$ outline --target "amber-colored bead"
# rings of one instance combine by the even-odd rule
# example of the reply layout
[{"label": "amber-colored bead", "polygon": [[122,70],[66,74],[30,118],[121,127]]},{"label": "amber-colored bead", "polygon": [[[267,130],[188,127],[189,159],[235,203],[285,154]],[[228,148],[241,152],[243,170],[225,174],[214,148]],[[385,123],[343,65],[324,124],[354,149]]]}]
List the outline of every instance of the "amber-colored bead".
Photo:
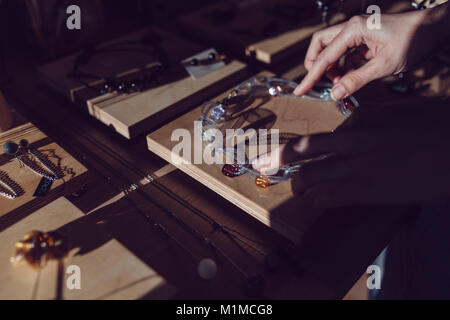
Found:
[{"label": "amber-colored bead", "polygon": [[11,258],[11,262],[17,265],[22,265],[26,262],[31,266],[35,268],[43,268],[48,260],[54,258],[58,259],[63,257],[67,252],[68,246],[66,237],[56,232],[51,232],[47,233],[38,231],[31,231],[25,235],[23,240],[16,242],[16,249],[14,257]]},{"label": "amber-colored bead", "polygon": [[255,184],[260,187],[262,188],[266,188],[272,184],[267,178],[261,177],[257,177],[255,180]]}]

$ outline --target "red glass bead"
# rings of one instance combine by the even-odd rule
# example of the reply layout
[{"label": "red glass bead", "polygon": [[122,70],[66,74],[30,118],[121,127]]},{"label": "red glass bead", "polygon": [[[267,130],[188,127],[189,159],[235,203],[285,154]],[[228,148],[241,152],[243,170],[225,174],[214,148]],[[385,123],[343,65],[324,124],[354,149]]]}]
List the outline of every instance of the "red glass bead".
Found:
[{"label": "red glass bead", "polygon": [[222,174],[228,177],[234,177],[239,176],[243,174],[242,170],[239,166],[235,165],[227,164],[223,166],[222,170]]}]

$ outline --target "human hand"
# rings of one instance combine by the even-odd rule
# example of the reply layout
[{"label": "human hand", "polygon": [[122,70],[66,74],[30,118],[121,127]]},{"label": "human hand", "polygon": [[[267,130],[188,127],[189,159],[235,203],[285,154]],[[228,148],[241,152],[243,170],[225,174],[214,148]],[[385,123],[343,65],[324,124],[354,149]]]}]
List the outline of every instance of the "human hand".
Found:
[{"label": "human hand", "polygon": [[[309,90],[326,74],[333,83],[332,96],[334,100],[344,99],[373,80],[405,71],[409,66],[414,65],[427,55],[440,39],[448,35],[448,11],[449,5],[445,4],[435,8],[399,14],[389,14],[381,15],[381,29],[370,30],[367,26],[367,20],[369,16],[356,16],[344,23],[316,32],[313,37],[305,58],[304,64],[308,72],[303,80],[293,93],[300,96]],[[344,63],[342,68],[339,67],[339,60],[344,56]]]},{"label": "human hand", "polygon": [[448,129],[450,110],[447,99],[446,103],[436,103],[436,105],[405,106],[365,106],[356,111],[353,120],[333,133],[323,133],[301,137],[263,157],[254,163],[254,168],[263,172],[274,170],[269,165],[271,158],[279,158],[281,166],[294,161],[309,159],[322,155],[328,155],[326,159],[304,163],[299,173],[292,178],[293,191],[298,195],[308,191],[314,191],[316,205],[325,208],[359,204],[406,204],[436,199],[450,195],[450,133]]}]

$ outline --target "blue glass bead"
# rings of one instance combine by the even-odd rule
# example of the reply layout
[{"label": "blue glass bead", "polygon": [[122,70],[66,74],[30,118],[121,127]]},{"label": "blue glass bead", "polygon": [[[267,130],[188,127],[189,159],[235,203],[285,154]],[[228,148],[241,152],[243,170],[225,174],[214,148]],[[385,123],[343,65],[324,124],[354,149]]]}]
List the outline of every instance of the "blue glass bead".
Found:
[{"label": "blue glass bead", "polygon": [[5,143],[3,149],[4,149],[4,153],[8,155],[13,156],[17,154],[19,147],[20,146],[16,143],[10,141]]},{"label": "blue glass bead", "polygon": [[224,116],[225,112],[225,110],[221,104],[218,104],[212,109],[211,114],[211,118],[213,118],[215,120],[219,120]]},{"label": "blue glass bead", "polygon": [[28,140],[24,139],[21,139],[19,143],[20,147],[21,147],[25,148],[29,146],[29,144]]}]

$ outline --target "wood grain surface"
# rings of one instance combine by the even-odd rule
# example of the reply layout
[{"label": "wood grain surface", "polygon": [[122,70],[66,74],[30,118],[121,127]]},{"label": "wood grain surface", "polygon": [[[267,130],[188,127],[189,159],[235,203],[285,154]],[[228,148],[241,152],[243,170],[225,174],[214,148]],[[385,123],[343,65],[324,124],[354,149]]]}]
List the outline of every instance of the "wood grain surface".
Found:
[{"label": "wood grain surface", "polygon": [[[65,198],[59,198],[13,226],[0,233],[0,283],[0,299],[136,299],[155,291],[154,298],[168,298],[175,293],[175,289],[166,282],[159,274],[142,262],[116,240],[111,237]],[[45,268],[39,271],[27,265],[14,267],[9,261],[14,252],[14,244],[32,229],[46,232],[55,230],[66,235],[71,241],[69,254],[60,261],[50,260]],[[81,289],[68,289],[66,282],[71,274],[67,273],[67,268],[73,264],[80,268]]]},{"label": "wood grain surface", "polygon": [[[192,137],[194,137],[194,122],[200,118],[200,107],[186,114],[147,136],[149,150],[155,153],[167,161],[171,162],[180,169],[230,201],[263,223],[272,227],[295,242],[299,243],[301,234],[318,213],[308,201],[288,204],[293,198],[291,184],[287,181],[263,189],[256,186],[254,180],[245,175],[233,178],[226,178],[222,173],[219,165],[195,164],[189,163],[171,151],[180,141],[172,141],[172,132],[176,129],[186,129],[190,131]],[[337,109],[334,102],[319,102],[301,98],[295,99],[276,97],[265,101],[255,100],[246,110],[256,110],[260,114],[264,114],[275,118],[269,129],[279,129],[280,133],[307,134],[330,131],[336,128],[345,118]],[[250,123],[244,122],[239,128],[244,128]],[[264,72],[259,75],[271,76],[271,73]],[[191,143],[192,151],[190,155],[194,154],[194,143]],[[216,100],[225,97],[228,91],[220,96]]]},{"label": "wood grain surface", "polygon": [[[181,61],[188,57],[207,49],[165,31],[157,29],[141,31],[105,44],[99,45],[101,49],[109,44],[121,41],[137,41],[149,32],[156,37],[163,39],[160,45],[165,53],[170,59],[170,64],[166,65],[164,80],[155,87],[142,92],[128,93],[110,93],[102,94],[81,84],[79,80],[68,76],[79,53],[45,65],[37,68],[44,82],[84,108],[95,118],[110,127],[123,136],[130,139],[157,126],[164,121],[187,110],[207,97],[218,93],[245,76],[246,65],[236,60],[230,60],[225,66],[198,79],[193,79],[182,69]],[[88,65],[82,68],[95,75],[121,75],[133,74],[140,75],[139,68],[154,61],[147,55],[129,50],[131,52],[102,54],[94,55]],[[104,80],[85,80],[91,85],[100,85]]]}]

